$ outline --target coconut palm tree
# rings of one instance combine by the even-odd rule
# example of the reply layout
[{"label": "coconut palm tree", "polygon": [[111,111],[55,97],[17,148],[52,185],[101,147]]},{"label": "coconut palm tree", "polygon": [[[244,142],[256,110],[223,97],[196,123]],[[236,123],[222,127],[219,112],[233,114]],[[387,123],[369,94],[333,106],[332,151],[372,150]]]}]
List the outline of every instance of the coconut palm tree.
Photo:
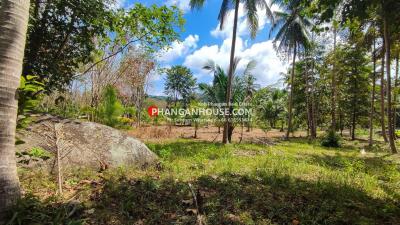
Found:
[{"label": "coconut palm tree", "polygon": [[[203,83],[199,84],[199,88],[203,93],[204,96],[209,102],[216,103],[226,102],[226,96],[228,81],[228,77],[225,72],[220,66],[215,64],[211,59],[204,65],[203,69],[207,70],[213,73],[214,77],[213,84],[211,85]],[[249,90],[246,86],[246,77],[250,76],[250,71],[254,66],[254,62],[250,61],[247,65],[244,71],[243,75],[235,75],[233,80],[232,89],[232,96],[231,103],[241,103],[245,101],[248,93],[247,90]],[[229,123],[227,138],[229,142],[231,142],[234,126],[232,123]],[[239,58],[235,58],[234,62],[233,73],[235,74],[236,72],[237,65],[239,64],[240,60]],[[256,83],[251,85],[250,89],[257,87]]]},{"label": "coconut palm tree", "polygon": [[[226,96],[228,81],[228,77],[224,69],[211,60],[209,60],[202,68],[213,73],[214,77],[212,85],[201,83],[199,84],[199,88],[203,93],[208,102],[219,103],[226,101]],[[246,96],[246,91],[244,79],[245,75],[241,76],[234,76],[234,79],[232,91],[232,102],[238,103],[243,101]],[[239,58],[235,58],[234,63],[234,74],[238,65],[240,61]],[[246,68],[250,66],[248,64]]]},{"label": "coconut palm tree", "polygon": [[29,0],[1,0],[0,5],[0,224],[3,224],[4,213],[15,201],[19,197],[20,193],[19,183],[16,166],[15,155],[15,136],[17,109],[16,91],[19,85],[22,69],[25,42],[29,15]]},{"label": "coconut palm tree", "polygon": [[255,83],[256,79],[252,72],[255,69],[256,65],[256,61],[252,60],[247,65],[243,73],[243,79],[245,91],[246,98],[245,101],[249,101],[253,95],[256,91],[261,86]]},{"label": "coconut palm tree", "polygon": [[[258,20],[258,9],[265,10],[267,16],[272,20],[272,13],[266,1],[264,0],[222,0],[220,11],[218,17],[220,24],[220,29],[222,29],[225,23],[226,17],[230,10],[234,10],[234,22],[232,40],[230,59],[230,64],[228,72],[228,76],[226,96],[226,104],[228,108],[231,108],[232,92],[233,70],[234,63],[235,59],[235,46],[236,42],[239,8],[241,2],[245,9],[247,17],[248,24],[251,32],[251,37],[255,38],[259,27]],[[203,7],[206,1],[204,0],[190,0],[190,5],[192,9],[199,9]],[[228,131],[230,126],[228,120],[230,116],[226,116],[226,119],[224,128],[223,143],[228,143]]]},{"label": "coconut palm tree", "polygon": [[289,134],[292,128],[292,114],[293,92],[293,84],[295,73],[295,68],[296,58],[299,52],[305,52],[310,46],[310,35],[308,31],[312,24],[302,13],[302,8],[299,0],[293,0],[288,2],[284,0],[273,0],[271,4],[278,4],[283,11],[276,11],[272,13],[275,20],[270,31],[270,36],[275,33],[274,45],[279,52],[287,53],[288,55],[292,54],[292,64],[290,82],[289,102],[288,111],[288,128],[286,134],[286,138],[289,138]]}]

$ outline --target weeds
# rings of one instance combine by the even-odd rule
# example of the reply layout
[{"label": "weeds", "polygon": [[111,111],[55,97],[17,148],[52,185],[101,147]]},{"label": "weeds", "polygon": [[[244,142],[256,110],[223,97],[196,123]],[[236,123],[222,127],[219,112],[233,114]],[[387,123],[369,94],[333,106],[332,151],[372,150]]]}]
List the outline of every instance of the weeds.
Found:
[{"label": "weeds", "polygon": [[[399,198],[400,190],[398,181],[400,177],[399,164],[388,156],[377,152],[361,155],[356,148],[326,148],[302,139],[296,139],[289,142],[282,142],[272,146],[266,146],[250,144],[233,145],[223,145],[197,141],[181,140],[163,143],[149,143],[148,146],[159,155],[162,162],[162,170],[152,169],[141,171],[130,168],[118,168],[99,173],[91,171],[75,171],[67,174],[65,185],[68,186],[64,199],[69,199],[73,196],[80,201],[72,216],[68,216],[71,209],[70,203],[64,200],[50,197],[33,198],[29,195],[23,199],[10,218],[14,218],[12,224],[34,224],[44,218],[51,219],[57,224],[196,224],[197,210],[201,209],[208,224],[291,224],[295,223],[308,224],[396,224],[400,218]],[[40,176],[40,180],[23,179],[31,174],[27,171],[20,171],[21,181],[26,191],[31,186],[42,187],[28,191],[36,195],[46,190],[54,193],[55,187],[38,183],[51,183],[47,175]],[[193,185],[193,190],[197,193],[198,205],[194,203],[189,185]]]}]

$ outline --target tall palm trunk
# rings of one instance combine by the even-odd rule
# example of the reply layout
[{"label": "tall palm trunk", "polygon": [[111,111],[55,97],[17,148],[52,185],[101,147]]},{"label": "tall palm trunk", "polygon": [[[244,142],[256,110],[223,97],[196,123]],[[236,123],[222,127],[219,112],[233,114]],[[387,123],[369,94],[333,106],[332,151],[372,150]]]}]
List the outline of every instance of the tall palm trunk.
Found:
[{"label": "tall palm trunk", "polygon": [[384,16],[384,36],[385,42],[384,40],[385,48],[386,67],[387,81],[387,112],[388,120],[389,142],[391,151],[394,155],[397,151],[394,140],[394,134],[393,125],[392,120],[393,122],[392,106],[391,95],[392,97],[391,88],[391,67],[390,69],[391,58],[390,45],[391,45],[388,28],[387,19],[385,15]]},{"label": "tall palm trunk", "polygon": [[0,224],[4,223],[4,212],[20,197],[20,190],[15,157],[15,134],[17,114],[17,98],[16,91],[19,85],[23,60],[29,14],[29,8],[30,4],[29,0],[1,0],[0,13]]},{"label": "tall palm trunk", "polygon": [[387,144],[388,140],[386,133],[385,116],[385,83],[384,74],[385,68],[384,70],[385,60],[385,56],[382,56],[381,69],[381,75],[380,73],[381,79],[381,84],[380,97],[381,103],[380,101],[381,127],[383,139]]},{"label": "tall palm trunk", "polygon": [[286,132],[286,139],[290,138],[289,137],[289,135],[292,130],[292,112],[293,96],[294,84],[295,66],[297,50],[297,46],[295,43],[293,50],[293,61],[291,74],[290,81],[290,91],[289,96],[288,117],[288,128]]},{"label": "tall palm trunk", "polygon": [[376,76],[376,58],[375,54],[376,48],[376,41],[374,37],[373,46],[373,52],[372,56],[373,64],[372,85],[371,98],[370,112],[369,125],[369,146],[372,146],[373,144],[373,119],[375,111],[375,107],[374,106],[375,102]]},{"label": "tall palm trunk", "polygon": [[[230,63],[228,77],[228,81],[226,95],[226,106],[229,111],[230,115],[231,109],[231,103],[232,85],[234,65],[235,51],[236,40],[237,32],[238,17],[239,9],[239,0],[236,0],[235,7],[234,25],[233,29],[232,42],[231,48]],[[232,139],[229,137],[233,133],[229,131],[233,128],[232,127],[230,120],[231,116],[229,115],[225,115],[225,122],[223,136],[223,141],[221,141],[225,144],[228,143],[228,139]]]}]

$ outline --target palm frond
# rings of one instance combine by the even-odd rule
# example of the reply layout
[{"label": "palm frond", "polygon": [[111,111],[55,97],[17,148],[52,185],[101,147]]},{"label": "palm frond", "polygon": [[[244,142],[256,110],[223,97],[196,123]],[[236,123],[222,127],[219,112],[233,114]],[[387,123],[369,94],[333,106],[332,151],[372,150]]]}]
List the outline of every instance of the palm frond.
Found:
[{"label": "palm frond", "polygon": [[220,29],[222,30],[224,26],[226,18],[230,10],[234,8],[234,5],[232,0],[222,0],[222,1],[219,14],[218,17],[218,19],[220,23]]},{"label": "palm frond", "polygon": [[192,10],[195,9],[200,9],[204,6],[205,0],[190,0],[189,4]]},{"label": "palm frond", "polygon": [[244,71],[244,75],[246,75],[250,74],[251,71],[254,70],[257,64],[258,63],[254,60],[251,60],[246,66],[245,70]]},{"label": "palm frond", "polygon": [[215,72],[216,68],[216,65],[214,61],[210,59],[211,60],[209,60],[204,64],[203,69],[204,69],[211,72]]},{"label": "palm frond", "polygon": [[251,38],[253,39],[255,38],[258,31],[259,25],[258,21],[257,6],[257,0],[245,0],[245,4],[244,5],[246,12],[247,18],[247,22],[250,29]]}]

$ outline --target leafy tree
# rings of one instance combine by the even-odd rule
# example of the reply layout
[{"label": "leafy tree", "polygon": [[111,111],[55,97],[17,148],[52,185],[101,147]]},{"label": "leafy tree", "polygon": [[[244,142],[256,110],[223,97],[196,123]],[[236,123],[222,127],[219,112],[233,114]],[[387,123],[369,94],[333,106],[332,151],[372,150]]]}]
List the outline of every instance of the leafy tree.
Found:
[{"label": "leafy tree", "polygon": [[368,91],[370,87],[368,77],[369,79],[370,69],[368,66],[369,61],[365,56],[365,52],[363,49],[352,46],[344,45],[346,46],[340,46],[338,54],[342,55],[337,64],[338,70],[342,77],[341,80],[341,97],[339,101],[341,110],[345,118],[348,118],[348,125],[350,128],[350,132],[352,140],[355,140],[355,133],[357,124],[359,124],[361,118],[367,118],[369,109],[369,100]]},{"label": "leafy tree", "polygon": [[[342,15],[342,24],[349,20],[358,20],[363,25],[369,23],[376,16],[378,27],[380,27],[381,38],[383,39],[385,58],[385,70],[387,81],[386,89],[387,99],[387,104],[388,132],[388,139],[392,153],[397,153],[394,138],[393,113],[392,108],[392,96],[391,73],[392,53],[391,49],[396,40],[399,41],[399,31],[397,22],[400,18],[398,12],[400,9],[400,2],[396,0],[373,0],[367,1],[351,0],[347,1],[341,0],[332,0],[328,1],[324,0],[316,0],[311,2],[306,0],[302,0],[302,3],[309,6],[309,11],[317,17],[320,23],[332,20],[335,10],[339,10]],[[384,120],[383,116],[381,116],[382,124],[383,124]]]},{"label": "leafy tree", "polygon": [[190,102],[190,101],[193,96],[196,85],[196,78],[194,78],[192,72],[187,67],[181,66],[175,66],[171,68],[166,70],[166,74],[167,76],[165,82],[165,93],[170,96],[176,107],[178,100],[181,100],[184,106],[187,106]]},{"label": "leafy tree", "polygon": [[257,119],[258,123],[265,129],[267,130],[270,128],[277,128],[278,122],[283,126],[286,114],[286,109],[285,105],[287,100],[287,91],[274,88],[267,87],[259,90],[255,93],[253,100],[253,105],[255,106]]},{"label": "leafy tree", "polygon": [[124,109],[119,99],[118,100],[117,92],[115,88],[111,86],[107,86],[107,87],[104,92],[102,102],[99,108],[99,116],[104,124],[114,127],[118,125],[118,118],[123,114],[124,110]]},{"label": "leafy tree", "polygon": [[18,120],[18,126],[24,126],[28,118],[25,114],[30,112],[33,111],[40,101],[39,97],[44,89],[44,84],[40,82],[37,81],[37,76],[33,76],[29,75],[25,77],[21,76],[21,80],[20,85],[18,89],[18,114],[20,117]]},{"label": "leafy tree", "polygon": [[135,106],[137,110],[136,115],[137,124],[139,127],[141,122],[144,100],[146,95],[145,90],[146,83],[151,72],[155,70],[156,65],[155,61],[150,58],[149,54],[144,53],[139,51],[131,51],[125,55],[121,61],[120,66],[118,73],[122,79],[119,83],[120,89],[120,93],[123,93],[126,98],[129,102]]},{"label": "leafy tree", "polygon": [[126,50],[133,43],[155,51],[165,47],[179,37],[175,30],[184,23],[178,8],[170,8],[163,6],[158,7],[154,5],[149,7],[137,3],[129,9],[114,10],[111,6],[111,0],[87,0],[83,2],[79,0],[56,0],[52,1],[32,1],[31,8],[32,14],[30,18],[27,45],[25,53],[23,75],[38,75],[41,82],[45,83],[47,91],[63,88],[70,83],[74,76],[78,75],[82,66],[86,66],[84,73],[93,69],[95,65]]}]

